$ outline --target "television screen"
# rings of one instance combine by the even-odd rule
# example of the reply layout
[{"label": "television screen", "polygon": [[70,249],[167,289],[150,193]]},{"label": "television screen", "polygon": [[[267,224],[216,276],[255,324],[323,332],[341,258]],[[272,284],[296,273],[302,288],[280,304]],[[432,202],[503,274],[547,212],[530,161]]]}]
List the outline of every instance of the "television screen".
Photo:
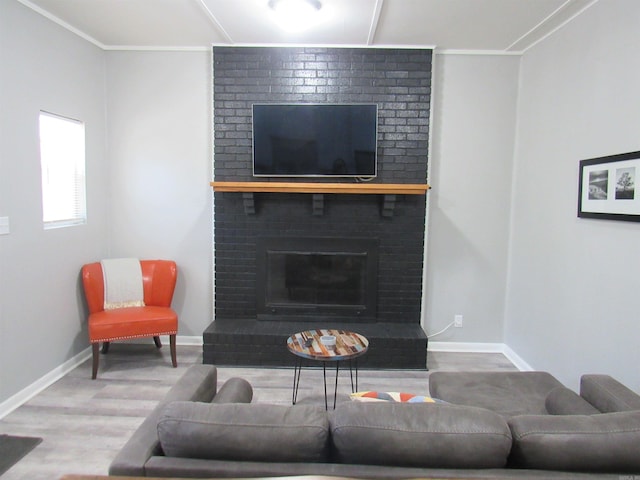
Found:
[{"label": "television screen", "polygon": [[376,173],[377,129],[377,104],[253,104],[253,176],[324,176],[347,177],[374,177]]}]

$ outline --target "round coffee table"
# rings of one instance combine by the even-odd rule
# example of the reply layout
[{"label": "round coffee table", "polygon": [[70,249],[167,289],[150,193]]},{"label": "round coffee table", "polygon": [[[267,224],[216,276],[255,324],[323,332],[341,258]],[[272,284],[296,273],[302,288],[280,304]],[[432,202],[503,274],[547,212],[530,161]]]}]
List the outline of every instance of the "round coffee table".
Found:
[{"label": "round coffee table", "polygon": [[[336,405],[337,389],[340,361],[348,360],[349,364],[352,392],[357,391],[358,377],[358,371],[357,358],[367,352],[369,343],[365,337],[357,333],[349,331],[329,329],[315,329],[296,333],[287,338],[287,349],[296,356],[294,372],[294,379],[292,399],[294,405],[297,400],[298,387],[302,368],[303,359],[321,361],[323,366],[324,389],[325,395],[325,408],[328,409],[327,397],[326,364],[331,361],[336,363],[336,375],[334,391],[334,410]],[[322,336],[335,336],[336,344],[334,348],[328,348],[319,341]],[[355,389],[353,374],[355,365]]]}]

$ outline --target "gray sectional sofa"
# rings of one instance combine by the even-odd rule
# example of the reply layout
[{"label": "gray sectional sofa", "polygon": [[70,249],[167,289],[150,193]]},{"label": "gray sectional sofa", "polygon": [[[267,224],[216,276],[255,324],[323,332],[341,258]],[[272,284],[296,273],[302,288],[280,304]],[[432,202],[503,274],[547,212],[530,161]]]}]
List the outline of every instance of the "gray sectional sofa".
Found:
[{"label": "gray sectional sofa", "polygon": [[365,403],[344,402],[328,413],[321,407],[302,405],[291,406],[251,404],[252,388],[246,381],[236,378],[229,380],[216,392],[216,368],[210,364],[191,367],[138,429],[112,462],[109,475],[133,476],[207,478],[318,475],[392,479],[426,477],[451,478],[610,478],[618,480],[640,474],[640,396],[605,374],[582,376],[580,395],[566,388],[552,376],[545,372],[432,373],[429,380],[431,395],[447,402],[416,404],[384,402]]}]

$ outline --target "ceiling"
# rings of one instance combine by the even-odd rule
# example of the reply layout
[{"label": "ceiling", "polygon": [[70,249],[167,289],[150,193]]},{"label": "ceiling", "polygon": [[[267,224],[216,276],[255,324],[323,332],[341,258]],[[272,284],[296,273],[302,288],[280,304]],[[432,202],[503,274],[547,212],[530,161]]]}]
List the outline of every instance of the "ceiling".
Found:
[{"label": "ceiling", "polygon": [[17,0],[104,49],[195,49],[208,48],[212,45],[284,45],[425,46],[452,51],[521,52],[570,20],[597,0],[323,0],[316,25],[301,33],[287,33],[281,30],[273,18],[274,12],[268,8],[268,0]]}]

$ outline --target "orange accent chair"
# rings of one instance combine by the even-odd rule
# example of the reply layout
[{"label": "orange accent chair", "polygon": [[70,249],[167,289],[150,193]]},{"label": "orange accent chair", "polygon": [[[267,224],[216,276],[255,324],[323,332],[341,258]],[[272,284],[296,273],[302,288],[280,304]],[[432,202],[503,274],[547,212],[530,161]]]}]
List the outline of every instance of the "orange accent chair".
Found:
[{"label": "orange accent chair", "polygon": [[177,278],[177,267],[175,262],[166,260],[141,260],[144,300],[145,306],[104,310],[104,283],[102,267],[100,261],[82,266],[82,277],[85,295],[89,310],[88,322],[89,338],[92,345],[93,364],[92,369],[92,379],[96,379],[99,361],[99,343],[103,342],[102,352],[107,354],[110,341],[153,336],[157,348],[161,348],[160,335],[169,335],[172,365],[177,368],[176,347],[176,337],[178,326],[177,312],[170,308]]}]

